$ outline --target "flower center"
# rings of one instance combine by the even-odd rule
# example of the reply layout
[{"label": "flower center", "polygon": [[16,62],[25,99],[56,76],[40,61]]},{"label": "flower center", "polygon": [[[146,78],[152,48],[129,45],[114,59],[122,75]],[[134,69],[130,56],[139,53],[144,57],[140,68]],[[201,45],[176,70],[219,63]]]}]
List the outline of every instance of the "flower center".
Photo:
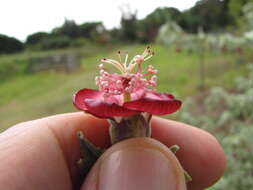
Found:
[{"label": "flower center", "polygon": [[146,71],[143,73],[142,67],[142,63],[152,57],[154,53],[150,51],[150,47],[147,47],[141,55],[136,55],[128,64],[128,53],[125,57],[124,62],[122,62],[121,54],[120,50],[118,53],[119,61],[114,60],[110,59],[102,59],[101,62],[110,64],[120,71],[120,74],[114,73],[112,74],[106,71],[103,64],[99,64],[100,72],[100,76],[95,78],[96,83],[99,87],[100,91],[103,91],[104,97],[108,97],[118,95],[123,95],[123,102],[131,101],[132,97],[131,95],[141,90],[144,91],[149,88],[156,88],[156,76],[157,70],[155,70],[153,66],[149,65]]}]

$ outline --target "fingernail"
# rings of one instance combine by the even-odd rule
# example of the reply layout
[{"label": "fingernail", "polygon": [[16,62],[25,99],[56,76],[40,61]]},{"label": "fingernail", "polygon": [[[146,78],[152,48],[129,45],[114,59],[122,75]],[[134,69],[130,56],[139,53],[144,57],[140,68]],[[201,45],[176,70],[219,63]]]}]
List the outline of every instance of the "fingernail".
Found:
[{"label": "fingernail", "polygon": [[113,152],[102,161],[99,166],[94,169],[91,173],[87,182],[84,189],[95,190],[169,190],[185,190],[186,188],[182,173],[182,169],[175,160],[174,156],[172,153],[173,158],[169,157],[165,153],[155,149],[135,147],[129,148],[125,147],[125,149],[119,150]]}]

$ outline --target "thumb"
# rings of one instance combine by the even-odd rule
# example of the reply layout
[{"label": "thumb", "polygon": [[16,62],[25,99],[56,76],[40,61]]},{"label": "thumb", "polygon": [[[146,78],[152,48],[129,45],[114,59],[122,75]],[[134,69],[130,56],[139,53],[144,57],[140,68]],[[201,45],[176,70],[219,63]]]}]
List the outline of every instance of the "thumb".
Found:
[{"label": "thumb", "polygon": [[107,150],[99,159],[93,167],[82,186],[81,190],[152,190],[186,190],[185,181],[182,168],[175,156],[166,146],[157,141],[150,138],[133,138],[118,143]]}]

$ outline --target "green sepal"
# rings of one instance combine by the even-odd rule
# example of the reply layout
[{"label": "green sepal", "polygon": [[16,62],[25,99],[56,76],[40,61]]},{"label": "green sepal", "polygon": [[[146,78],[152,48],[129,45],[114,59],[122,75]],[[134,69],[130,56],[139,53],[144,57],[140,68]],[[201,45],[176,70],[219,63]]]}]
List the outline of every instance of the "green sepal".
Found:
[{"label": "green sepal", "polygon": [[[192,181],[192,177],[189,175],[187,171],[183,169],[185,179],[186,183]],[[176,154],[176,152],[181,148],[177,145],[171,145],[173,146],[169,147],[170,151],[175,154]]]},{"label": "green sepal", "polygon": [[176,153],[180,148],[178,145],[171,145],[173,146],[169,147],[170,151],[174,153],[175,155]]},{"label": "green sepal", "polygon": [[184,175],[186,183],[192,181],[192,177],[190,176],[186,170],[184,170]]},{"label": "green sepal", "polygon": [[80,146],[81,157],[79,161],[77,163],[79,170],[81,179],[83,180],[86,176],[96,161],[102,154],[105,151],[101,149],[92,144],[89,140],[85,138],[84,134],[80,131],[79,131],[77,135],[79,140]]}]

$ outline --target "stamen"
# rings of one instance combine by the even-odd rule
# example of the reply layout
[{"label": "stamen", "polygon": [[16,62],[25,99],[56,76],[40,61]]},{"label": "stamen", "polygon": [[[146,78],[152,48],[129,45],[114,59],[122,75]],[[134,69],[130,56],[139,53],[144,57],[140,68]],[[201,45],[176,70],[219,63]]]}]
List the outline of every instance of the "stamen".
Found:
[{"label": "stamen", "polygon": [[95,78],[95,84],[98,85],[99,85],[99,77],[97,75]]},{"label": "stamen", "polygon": [[148,55],[150,50],[149,51],[150,47],[151,46],[147,46],[144,51],[142,55],[143,55],[143,57],[147,56]]},{"label": "stamen", "polygon": [[157,80],[157,76],[155,75],[154,74],[151,78],[151,80]]},{"label": "stamen", "polygon": [[126,70],[127,66],[128,56],[128,53],[126,53],[126,55],[124,63],[124,67]]},{"label": "stamen", "polygon": [[103,64],[99,64],[99,68],[102,69],[103,69]]},{"label": "stamen", "polygon": [[125,70],[122,65],[118,62],[114,60],[110,59],[105,59],[105,58],[100,61],[106,63],[107,63],[112,65],[118,69],[120,71],[122,72],[120,73],[124,73]]},{"label": "stamen", "polygon": [[134,58],[135,63],[140,64],[144,61],[144,60],[143,56],[139,55],[136,55]]},{"label": "stamen", "polygon": [[137,64],[133,64],[133,63],[129,65],[128,64],[127,71],[128,72],[130,72],[128,73],[132,72],[132,71],[136,65]]},{"label": "stamen", "polygon": [[102,69],[100,71],[100,75],[102,75],[105,71]]},{"label": "stamen", "polygon": [[128,67],[134,64],[135,62],[134,58],[133,58],[128,65]]},{"label": "stamen", "polygon": [[118,55],[120,63],[122,63],[121,57],[121,53],[122,52],[118,51]]},{"label": "stamen", "polygon": [[152,54],[150,55],[143,60],[146,61],[152,57],[153,55]]}]

